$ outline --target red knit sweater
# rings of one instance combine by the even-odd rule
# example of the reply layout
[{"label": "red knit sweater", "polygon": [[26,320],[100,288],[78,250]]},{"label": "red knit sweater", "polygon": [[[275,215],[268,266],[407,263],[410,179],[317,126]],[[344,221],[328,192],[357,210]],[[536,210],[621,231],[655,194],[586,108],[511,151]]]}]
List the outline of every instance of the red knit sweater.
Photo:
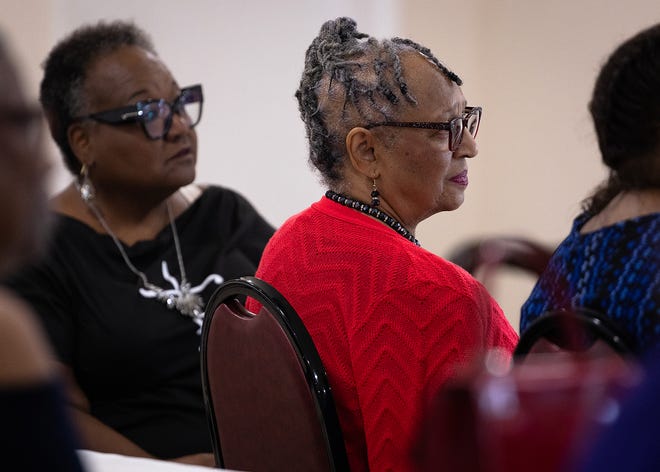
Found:
[{"label": "red knit sweater", "polygon": [[512,353],[518,338],[495,302],[481,285],[462,269],[413,244],[382,223],[352,209],[323,198],[310,208],[291,218],[277,231],[265,249],[256,276],[270,283],[284,295],[302,319],[310,333],[328,373],[346,445],[351,471],[413,471],[411,451],[427,399],[451,376],[457,366],[467,363],[486,348],[500,346]]}]

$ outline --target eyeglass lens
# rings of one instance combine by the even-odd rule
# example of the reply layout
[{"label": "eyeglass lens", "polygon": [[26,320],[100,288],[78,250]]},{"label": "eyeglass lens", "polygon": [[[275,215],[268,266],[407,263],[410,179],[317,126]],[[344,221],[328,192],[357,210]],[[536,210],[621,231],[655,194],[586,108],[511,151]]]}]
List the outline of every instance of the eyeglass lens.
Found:
[{"label": "eyeglass lens", "polygon": [[172,105],[164,100],[145,103],[139,111],[144,128],[151,139],[158,139],[164,137],[168,132],[171,126],[173,117],[173,113],[177,113],[185,124],[191,128],[198,124],[201,117],[201,94],[195,91],[188,90],[183,92]]},{"label": "eyeglass lens", "polygon": [[478,131],[480,117],[480,113],[475,110],[474,111],[470,111],[468,115],[463,117],[451,120],[450,125],[451,143],[450,150],[454,151],[461,144],[463,135],[464,125],[472,137],[475,138]]}]

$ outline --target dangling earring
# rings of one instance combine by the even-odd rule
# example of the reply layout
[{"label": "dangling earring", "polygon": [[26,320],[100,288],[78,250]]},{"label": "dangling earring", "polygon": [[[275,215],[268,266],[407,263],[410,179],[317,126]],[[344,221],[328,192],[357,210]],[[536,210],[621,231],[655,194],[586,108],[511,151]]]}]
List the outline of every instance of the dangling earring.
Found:
[{"label": "dangling earring", "polygon": [[380,203],[379,194],[378,189],[377,191],[376,181],[374,177],[373,181],[371,195],[371,206],[374,207],[378,207]]},{"label": "dangling earring", "polygon": [[83,201],[88,202],[93,200],[95,196],[95,190],[90,178],[89,177],[89,169],[86,164],[83,164],[78,178],[77,186],[81,197]]}]

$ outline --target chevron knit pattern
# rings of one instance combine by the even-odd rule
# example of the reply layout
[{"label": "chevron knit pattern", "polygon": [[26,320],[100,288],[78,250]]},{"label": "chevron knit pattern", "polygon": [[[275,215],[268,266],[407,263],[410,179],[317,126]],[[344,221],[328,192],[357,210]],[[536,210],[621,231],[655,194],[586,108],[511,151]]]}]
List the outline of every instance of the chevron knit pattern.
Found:
[{"label": "chevron knit pattern", "polygon": [[451,377],[456,368],[467,363],[488,348],[498,346],[511,353],[517,341],[517,336],[494,301],[480,284],[462,269],[415,245],[381,223],[354,210],[323,198],[310,208],[288,220],[269,242],[256,275],[274,286],[286,297],[303,320],[313,339],[328,373],[340,420],[352,471],[414,471],[411,451],[418,434],[424,406],[441,385]]}]

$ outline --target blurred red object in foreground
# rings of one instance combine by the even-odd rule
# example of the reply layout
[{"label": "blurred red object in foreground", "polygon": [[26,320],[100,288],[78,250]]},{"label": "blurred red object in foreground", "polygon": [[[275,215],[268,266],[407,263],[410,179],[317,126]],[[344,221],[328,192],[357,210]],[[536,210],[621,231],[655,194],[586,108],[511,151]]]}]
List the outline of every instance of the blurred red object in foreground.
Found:
[{"label": "blurred red object in foreground", "polygon": [[618,416],[622,399],[641,380],[642,372],[638,366],[617,355],[597,358],[586,358],[578,356],[530,355],[523,362],[510,365],[489,354],[477,365],[461,375],[434,398],[419,438],[419,447],[416,452],[420,470],[429,471],[494,472],[515,472],[519,471],[554,472],[566,470],[580,454],[584,452],[601,428],[613,422]]}]

